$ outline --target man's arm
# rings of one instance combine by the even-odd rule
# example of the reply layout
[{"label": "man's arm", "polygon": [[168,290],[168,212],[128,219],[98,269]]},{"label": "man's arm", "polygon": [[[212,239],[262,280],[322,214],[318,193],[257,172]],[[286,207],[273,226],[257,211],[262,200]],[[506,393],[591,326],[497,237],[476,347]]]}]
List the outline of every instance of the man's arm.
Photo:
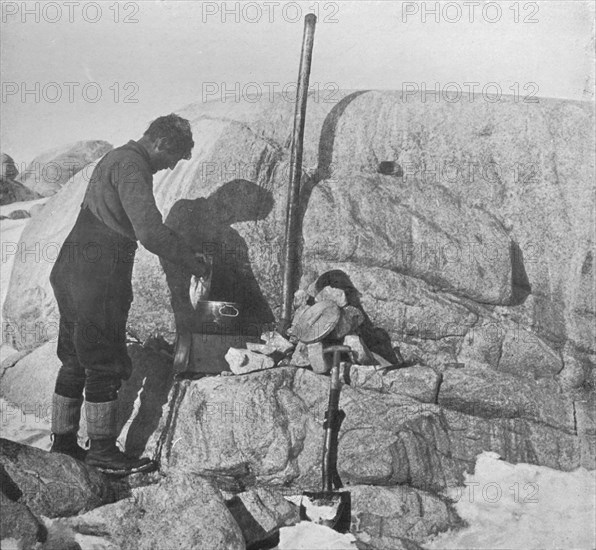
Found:
[{"label": "man's arm", "polygon": [[132,224],[136,235],[143,246],[151,252],[176,264],[183,265],[193,274],[197,276],[209,276],[209,267],[202,255],[196,252],[185,242],[183,238],[163,223],[162,215],[156,205],[152,187],[152,174],[143,167],[131,163],[112,173],[113,183],[118,192],[122,205]]}]

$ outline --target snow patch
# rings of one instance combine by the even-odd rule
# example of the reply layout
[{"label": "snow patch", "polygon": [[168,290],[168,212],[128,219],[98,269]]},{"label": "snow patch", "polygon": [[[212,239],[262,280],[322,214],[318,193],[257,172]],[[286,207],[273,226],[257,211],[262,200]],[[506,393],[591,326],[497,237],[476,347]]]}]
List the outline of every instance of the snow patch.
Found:
[{"label": "snow patch", "polygon": [[303,521],[293,526],[280,528],[280,543],[275,550],[353,550],[357,548],[354,536],[350,534],[341,534],[325,526],[306,521]]},{"label": "snow patch", "polygon": [[455,507],[459,515],[470,524],[468,528],[441,534],[424,547],[430,550],[499,549],[517,550],[586,549],[596,548],[595,516],[596,504],[596,472],[580,468],[572,472],[562,472],[545,467],[526,464],[511,464],[504,461],[495,453],[485,452],[478,456],[474,475],[466,475],[464,486],[450,489],[445,494],[456,501]]}]

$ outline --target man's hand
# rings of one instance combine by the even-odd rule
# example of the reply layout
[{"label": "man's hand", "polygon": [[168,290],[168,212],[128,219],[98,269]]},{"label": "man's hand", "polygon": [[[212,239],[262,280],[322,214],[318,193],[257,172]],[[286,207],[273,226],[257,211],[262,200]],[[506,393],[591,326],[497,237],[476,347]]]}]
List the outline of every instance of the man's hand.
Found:
[{"label": "man's hand", "polygon": [[194,255],[194,262],[195,266],[191,269],[191,273],[197,277],[202,278],[206,280],[211,276],[211,265],[212,261],[211,258],[201,253],[195,252]]}]

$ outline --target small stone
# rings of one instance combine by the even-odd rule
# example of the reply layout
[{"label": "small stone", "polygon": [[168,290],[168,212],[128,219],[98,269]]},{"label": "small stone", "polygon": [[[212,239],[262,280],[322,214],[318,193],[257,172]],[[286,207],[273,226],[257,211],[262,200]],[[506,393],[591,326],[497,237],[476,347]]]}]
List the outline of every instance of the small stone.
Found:
[{"label": "small stone", "polygon": [[257,343],[247,342],[246,345],[247,349],[250,351],[269,356],[274,354],[277,351],[276,348],[268,344],[261,344]]},{"label": "small stone", "polygon": [[294,296],[293,305],[295,309],[298,309],[306,305],[308,301],[309,295],[305,290],[300,289],[295,292]]},{"label": "small stone", "polygon": [[230,348],[226,354],[225,358],[229,365],[232,372],[237,375],[273,368],[275,365],[274,361],[266,355],[243,349]]},{"label": "small stone", "polygon": [[347,335],[344,339],[343,344],[350,347],[355,357],[356,363],[362,365],[372,365],[376,363],[376,361],[367,347],[359,336],[355,335]]},{"label": "small stone", "polygon": [[306,290],[308,296],[315,298],[318,293],[316,287],[316,282],[314,282],[310,284]]},{"label": "small stone", "polygon": [[308,348],[306,344],[299,342],[292,356],[290,364],[297,367],[305,367],[310,366],[310,361],[308,353]]},{"label": "small stone", "polygon": [[336,303],[341,309],[347,305],[347,299],[345,293],[342,289],[326,286],[316,295],[315,300],[317,302],[326,301],[330,301]]},{"label": "small stone", "polygon": [[341,316],[338,324],[330,335],[331,338],[337,339],[341,339],[348,335],[348,334],[357,332],[358,328],[364,321],[364,315],[359,309],[353,306],[347,306],[341,309]]},{"label": "small stone", "polygon": [[288,352],[294,348],[294,345],[276,331],[269,331],[271,332],[266,332],[261,335],[261,339],[264,340],[267,345],[272,347],[276,350],[284,354]]},{"label": "small stone", "polygon": [[318,374],[324,374],[330,371],[331,367],[331,363],[328,359],[328,356],[325,356],[323,350],[323,345],[320,341],[316,343],[310,344],[307,345],[309,362],[314,372]]}]

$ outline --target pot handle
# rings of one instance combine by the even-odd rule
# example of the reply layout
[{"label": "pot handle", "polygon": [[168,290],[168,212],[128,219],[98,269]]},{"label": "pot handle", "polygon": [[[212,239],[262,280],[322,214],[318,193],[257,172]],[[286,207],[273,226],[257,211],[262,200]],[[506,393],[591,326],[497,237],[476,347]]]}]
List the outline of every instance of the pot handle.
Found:
[{"label": "pot handle", "polygon": [[[223,316],[230,317],[234,317],[232,318],[238,317],[240,311],[233,306],[231,305],[224,305],[219,308],[219,314]],[[225,308],[229,308],[233,312],[231,313],[226,313],[223,311],[227,309]]]}]

